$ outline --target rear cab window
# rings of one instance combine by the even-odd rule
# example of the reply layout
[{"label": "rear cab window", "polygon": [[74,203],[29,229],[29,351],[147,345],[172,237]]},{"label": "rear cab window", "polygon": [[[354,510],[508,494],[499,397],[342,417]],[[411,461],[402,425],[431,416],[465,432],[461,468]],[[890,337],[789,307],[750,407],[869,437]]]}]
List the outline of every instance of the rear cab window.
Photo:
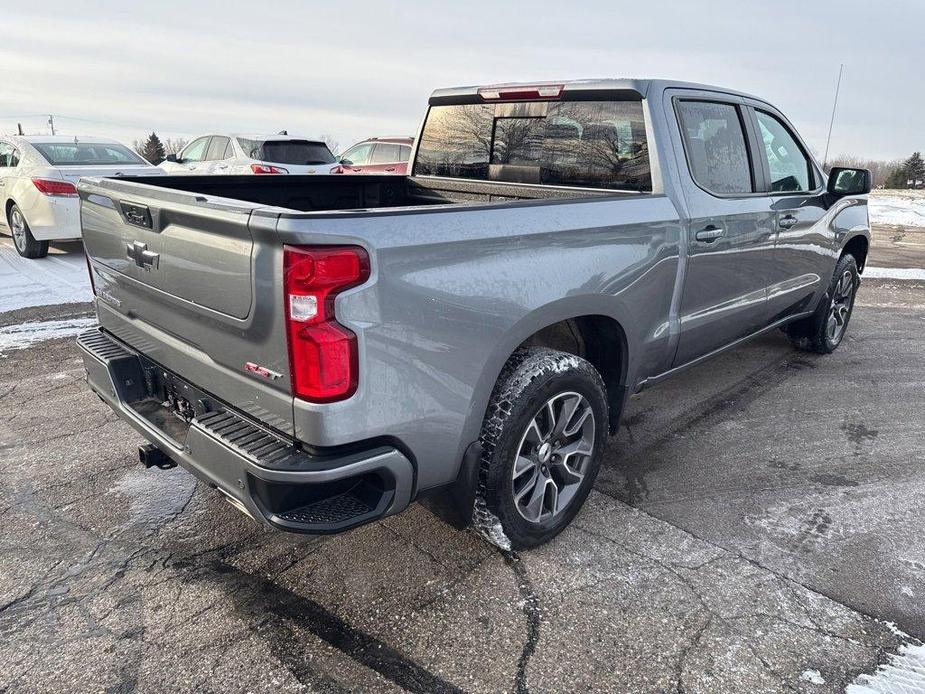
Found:
[{"label": "rear cab window", "polygon": [[641,100],[582,100],[578,101],[522,101],[431,106],[423,129],[414,164],[414,174],[490,181],[650,192],[652,185],[644,112]]}]

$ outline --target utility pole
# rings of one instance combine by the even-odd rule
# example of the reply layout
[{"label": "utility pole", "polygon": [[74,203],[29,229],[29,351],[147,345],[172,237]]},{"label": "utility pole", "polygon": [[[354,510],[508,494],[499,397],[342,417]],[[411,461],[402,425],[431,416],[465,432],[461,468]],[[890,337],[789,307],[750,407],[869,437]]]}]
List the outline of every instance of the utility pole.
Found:
[{"label": "utility pole", "polygon": [[826,169],[827,164],[831,137],[836,111],[844,65],[845,64],[841,64],[838,76],[835,95],[826,146],[825,152],[823,169]]},{"label": "utility pole", "polygon": [[24,135],[21,123],[17,123],[18,132],[19,136],[23,136]]},{"label": "utility pole", "polygon": [[53,137],[55,134],[55,130],[54,126],[53,115],[49,115],[48,123],[51,129],[51,133]]}]

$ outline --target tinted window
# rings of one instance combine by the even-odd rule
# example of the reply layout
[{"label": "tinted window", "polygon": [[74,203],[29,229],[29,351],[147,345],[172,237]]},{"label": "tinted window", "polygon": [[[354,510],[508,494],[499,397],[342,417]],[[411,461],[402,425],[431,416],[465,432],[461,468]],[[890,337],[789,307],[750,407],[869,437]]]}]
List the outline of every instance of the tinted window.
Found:
[{"label": "tinted window", "polygon": [[144,160],[127,148],[118,144],[88,143],[72,143],[33,143],[33,145],[49,163],[60,166],[79,165],[99,165],[146,164]]},{"label": "tinted window", "polygon": [[595,187],[647,191],[652,189],[642,104],[638,101],[576,101],[538,104],[460,105],[431,107],[415,160],[415,173],[419,174],[567,186]]},{"label": "tinted window", "polygon": [[407,162],[410,158],[411,154],[411,146],[402,145],[400,148],[400,157],[399,161],[403,162]]},{"label": "tinted window", "polygon": [[210,142],[205,159],[208,160],[220,160],[225,158],[225,152],[229,142],[229,138],[220,136],[213,136]]},{"label": "tinted window", "polygon": [[771,175],[771,191],[776,192],[795,192],[812,190],[815,186],[811,182],[810,163],[795,139],[786,127],[775,117],[765,112],[757,111],[757,116]]},{"label": "tinted window", "polygon": [[680,119],[692,175],[696,182],[708,191],[723,194],[749,193],[754,191],[743,127],[736,106],[721,103],[684,101],[679,104]]},{"label": "tinted window", "polygon": [[379,143],[375,147],[370,163],[374,164],[381,163],[394,163],[400,161],[400,147],[396,144],[389,144]]},{"label": "tinted window", "polygon": [[182,161],[198,162],[203,160],[205,156],[205,151],[210,138],[205,137],[192,141],[183,151],[181,157]]},{"label": "tinted window", "polygon": [[372,144],[361,144],[350,149],[342,155],[341,159],[349,162],[353,164],[359,165],[368,163],[373,146]]},{"label": "tinted window", "polygon": [[254,158],[271,163],[295,165],[312,165],[334,163],[335,159],[333,155],[324,143],[299,140],[270,140],[258,143],[257,154]]}]

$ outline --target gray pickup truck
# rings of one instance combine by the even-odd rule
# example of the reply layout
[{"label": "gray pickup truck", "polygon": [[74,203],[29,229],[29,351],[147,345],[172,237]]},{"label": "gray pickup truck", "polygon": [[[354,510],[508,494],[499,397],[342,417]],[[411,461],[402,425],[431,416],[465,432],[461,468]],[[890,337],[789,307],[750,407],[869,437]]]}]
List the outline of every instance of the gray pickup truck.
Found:
[{"label": "gray pickup truck", "polygon": [[547,541],[572,521],[594,484],[607,436],[615,431],[627,396],[765,331],[784,328],[799,348],[830,354],[844,338],[869,246],[868,171],[836,168],[827,178],[786,117],[764,100],[723,89],[668,81],[598,80],[434,91],[413,152],[410,176],[250,176],[83,179],[79,185],[82,227],[100,327],[79,337],[90,388],[149,441],[138,453],[148,467],[181,464],[218,490],[241,511],[280,530],[310,533],[338,532],[404,510],[412,501],[430,498],[433,507],[473,523],[487,538],[505,547],[525,548]]}]

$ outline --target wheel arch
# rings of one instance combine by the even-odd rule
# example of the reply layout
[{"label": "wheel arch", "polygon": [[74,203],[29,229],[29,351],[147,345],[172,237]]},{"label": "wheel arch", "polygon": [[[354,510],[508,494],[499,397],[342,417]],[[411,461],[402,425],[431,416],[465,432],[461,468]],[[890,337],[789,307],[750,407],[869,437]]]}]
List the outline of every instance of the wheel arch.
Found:
[{"label": "wheel arch", "polygon": [[478,381],[466,428],[466,441],[477,438],[494,388],[505,364],[513,353],[522,346],[544,346],[574,354],[588,360],[599,371],[607,389],[610,431],[616,431],[627,393],[631,360],[632,337],[627,330],[627,317],[623,317],[605,297],[598,295],[566,298],[533,311],[512,327],[495,347],[485,365]]},{"label": "wheel arch", "polygon": [[840,257],[849,254],[855,258],[858,266],[859,272],[863,272],[866,262],[869,250],[870,241],[865,234],[858,234],[848,239],[844,245]]}]

